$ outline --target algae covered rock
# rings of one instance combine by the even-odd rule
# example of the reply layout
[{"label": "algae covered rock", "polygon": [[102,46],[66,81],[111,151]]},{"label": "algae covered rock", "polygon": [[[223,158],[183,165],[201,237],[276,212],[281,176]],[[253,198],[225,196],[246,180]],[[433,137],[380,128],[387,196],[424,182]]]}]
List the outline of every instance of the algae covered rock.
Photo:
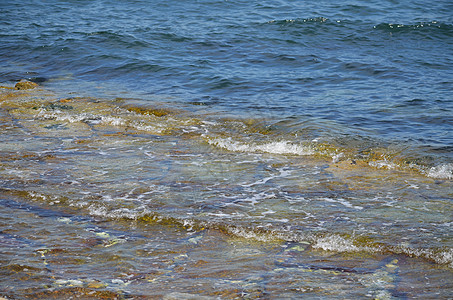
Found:
[{"label": "algae covered rock", "polygon": [[22,80],[15,84],[15,89],[20,90],[34,89],[34,88],[38,87],[38,84],[30,81],[24,80]]}]

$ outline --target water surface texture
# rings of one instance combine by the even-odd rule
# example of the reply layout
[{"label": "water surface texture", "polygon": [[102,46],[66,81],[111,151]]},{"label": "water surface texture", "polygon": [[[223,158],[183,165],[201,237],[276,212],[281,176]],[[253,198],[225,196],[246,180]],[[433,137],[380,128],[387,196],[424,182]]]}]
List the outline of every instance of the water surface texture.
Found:
[{"label": "water surface texture", "polygon": [[[15,299],[33,298],[202,299],[298,298],[321,299],[386,299],[449,298],[453,292],[453,18],[451,1],[349,1],[338,3],[331,1],[69,1],[1,1],[0,11],[0,296]],[[32,90],[18,90],[13,87],[22,78],[40,84]]]}]

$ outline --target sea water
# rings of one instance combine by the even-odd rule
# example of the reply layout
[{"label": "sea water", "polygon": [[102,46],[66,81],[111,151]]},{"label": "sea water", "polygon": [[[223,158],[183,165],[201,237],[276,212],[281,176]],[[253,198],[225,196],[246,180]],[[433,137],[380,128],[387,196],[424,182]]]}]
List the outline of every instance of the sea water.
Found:
[{"label": "sea water", "polygon": [[[453,291],[453,85],[453,5],[448,1],[366,1],[228,1],[200,1],[57,1],[1,1],[0,6],[0,185],[0,296],[11,298],[135,298],[198,299],[202,297],[228,299],[255,298],[366,298],[449,298]],[[20,78],[38,83],[40,87],[26,91],[13,89]]]}]

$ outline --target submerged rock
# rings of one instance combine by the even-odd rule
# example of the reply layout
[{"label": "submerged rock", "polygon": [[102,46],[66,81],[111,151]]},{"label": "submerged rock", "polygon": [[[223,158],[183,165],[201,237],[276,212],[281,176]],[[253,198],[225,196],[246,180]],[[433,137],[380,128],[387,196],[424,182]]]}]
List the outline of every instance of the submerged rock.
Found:
[{"label": "submerged rock", "polygon": [[204,299],[208,300],[210,299],[214,299],[216,298],[205,296],[203,296],[198,294],[194,294],[177,292],[173,292],[164,296],[163,299],[168,300],[177,300],[175,299],[182,300],[188,300],[195,299],[199,300],[200,299]]},{"label": "submerged rock", "polygon": [[34,88],[38,87],[38,84],[30,81],[24,80],[22,80],[15,84],[15,89],[20,90],[34,89]]}]

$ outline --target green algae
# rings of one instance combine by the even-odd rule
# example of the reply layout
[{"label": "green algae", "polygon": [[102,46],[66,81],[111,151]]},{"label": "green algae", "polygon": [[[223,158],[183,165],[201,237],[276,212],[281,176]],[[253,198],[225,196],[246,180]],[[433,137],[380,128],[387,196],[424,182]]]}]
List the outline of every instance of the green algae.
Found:
[{"label": "green algae", "polygon": [[157,117],[161,117],[169,115],[171,112],[167,110],[163,109],[156,109],[137,107],[128,107],[127,110],[141,115],[152,115]]},{"label": "green algae", "polygon": [[61,288],[47,289],[43,291],[36,291],[36,289],[31,289],[23,291],[28,295],[27,298],[32,299],[69,299],[74,297],[86,299],[126,299],[123,293],[119,292],[109,291],[110,290],[99,291],[95,289],[87,287],[65,287]]},{"label": "green algae", "polygon": [[15,84],[15,89],[20,90],[25,90],[34,89],[38,87],[39,85],[37,83],[25,80],[21,80]]},{"label": "green algae", "polygon": [[36,110],[40,108],[46,110],[71,110],[75,108],[71,105],[63,104],[57,102],[55,103],[51,103],[44,105],[43,105],[40,107],[34,107],[32,108]]}]

